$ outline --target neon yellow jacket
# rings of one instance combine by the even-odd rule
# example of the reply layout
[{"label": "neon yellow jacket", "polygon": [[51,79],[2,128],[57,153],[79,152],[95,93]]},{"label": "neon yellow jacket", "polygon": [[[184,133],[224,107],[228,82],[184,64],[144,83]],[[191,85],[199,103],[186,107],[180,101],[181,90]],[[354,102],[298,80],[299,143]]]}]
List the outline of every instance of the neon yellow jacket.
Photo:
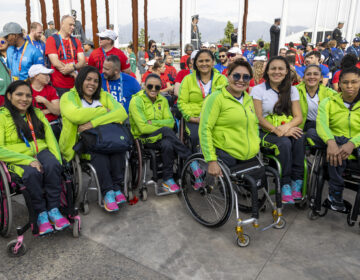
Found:
[{"label": "neon yellow jacket", "polygon": [[[144,90],[143,90],[134,95],[130,102],[129,111],[129,118],[131,127],[131,131],[135,139],[140,138],[140,136],[150,134],[163,127],[173,128],[174,124],[174,119],[170,111],[169,105],[167,99],[161,95],[159,93],[154,103],[148,97]],[[144,143],[153,143],[161,139],[163,135],[159,134],[158,135],[140,139]],[[147,123],[151,120],[151,124]]]},{"label": "neon yellow jacket", "polygon": [[[90,122],[94,128],[95,127],[111,123],[122,123],[126,120],[128,116],[123,106],[118,102],[108,93],[103,90],[101,90],[99,102],[103,105],[103,107],[91,108],[84,108],[82,105],[81,100],[77,92],[75,87],[63,95],[60,100],[60,109],[63,122],[63,126],[59,141],[60,150],[65,160],[68,161],[72,160],[75,155],[73,147],[78,140],[78,126]],[[107,109],[111,110],[108,113]]]},{"label": "neon yellow jacket", "polygon": [[260,146],[259,130],[258,125],[258,120],[256,116],[252,98],[245,92],[243,99],[243,105],[239,102],[228,92],[225,86],[214,92],[207,98],[202,110],[199,128],[199,133],[200,143],[204,157],[207,162],[217,160],[216,152],[216,148],[221,149],[233,157],[240,160],[247,160],[253,158],[259,152]]},{"label": "neon yellow jacket", "polygon": [[[307,119],[308,112],[307,93],[306,89],[305,84],[306,83],[302,82],[296,86],[299,92],[300,100],[300,104],[302,113],[303,121],[301,125],[299,127],[303,129],[305,125],[305,123]],[[320,83],[318,94],[320,103],[323,99],[332,96],[339,93],[334,90],[321,84]]]},{"label": "neon yellow jacket", "polygon": [[319,136],[326,144],[328,140],[334,140],[334,136],[344,136],[350,139],[350,141],[354,144],[356,148],[360,146],[360,100],[355,104],[351,110],[350,110],[345,106],[342,97],[341,93],[325,99],[321,102],[319,106],[317,119],[316,124],[316,130]]},{"label": "neon yellow jacket", "polygon": [[[28,165],[32,162],[35,161],[36,149],[34,141],[29,141],[30,147],[27,147],[24,141],[18,137],[18,135],[15,124],[9,110],[3,107],[0,110],[0,160],[11,165]],[[50,125],[42,112],[38,109],[34,108],[36,115],[44,125],[45,135],[45,139],[37,139],[38,148],[40,152],[47,149],[55,156],[60,163],[62,164],[60,152],[57,142]],[[14,170],[18,175],[22,176],[22,172],[18,170]]]},{"label": "neon yellow jacket", "polygon": [[[202,107],[205,98],[203,98],[202,92],[199,86],[198,81],[196,77],[196,70],[193,73],[186,76],[183,80],[179,89],[178,98],[178,107],[182,114],[185,120],[188,121],[190,117],[199,117]],[[218,70],[213,69],[214,73],[212,84],[211,92],[214,92],[218,88],[222,87],[228,83],[227,79],[224,75],[220,74]]]}]

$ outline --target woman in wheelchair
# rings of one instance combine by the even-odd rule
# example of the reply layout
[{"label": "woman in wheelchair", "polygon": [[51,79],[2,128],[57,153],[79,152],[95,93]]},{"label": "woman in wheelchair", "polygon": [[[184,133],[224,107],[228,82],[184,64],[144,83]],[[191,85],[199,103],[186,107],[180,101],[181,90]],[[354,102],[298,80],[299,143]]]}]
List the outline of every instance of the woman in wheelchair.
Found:
[{"label": "woman in wheelchair", "polygon": [[198,150],[199,142],[199,137],[198,133],[200,118],[200,114],[204,100],[209,95],[219,87],[227,84],[227,80],[225,76],[221,75],[217,70],[213,68],[215,58],[211,51],[207,50],[199,50],[194,59],[194,65],[193,63],[194,72],[185,77],[180,87],[178,95],[178,107],[183,117],[190,132],[190,139],[192,148],[192,152],[196,152]]},{"label": "woman in wheelchair", "polygon": [[205,161],[208,162],[208,174],[215,176],[222,176],[220,167],[216,160],[219,158],[230,168],[241,162],[253,159],[259,151],[260,145],[260,140],[258,132],[258,121],[255,113],[253,101],[246,91],[252,76],[252,69],[248,62],[238,59],[229,65],[228,70],[228,78],[229,84],[215,91],[206,101],[202,109],[199,130],[200,142]]},{"label": "woman in wheelchair", "polygon": [[[163,165],[163,182],[162,186],[165,191],[172,193],[178,192],[180,189],[173,179],[173,174],[174,152],[178,154],[180,158],[185,159],[191,155],[191,151],[177,138],[173,130],[174,124],[174,119],[170,111],[168,103],[166,98],[159,94],[161,87],[161,80],[159,76],[155,74],[149,74],[145,81],[145,90],[139,92],[131,100],[129,108],[129,116],[131,127],[131,131],[135,139],[140,139],[146,148],[161,150],[161,157]],[[202,170],[196,161],[191,167],[196,179],[194,188],[200,188],[202,184],[202,178],[201,180]]]},{"label": "woman in wheelchair", "polygon": [[[80,70],[75,81],[75,87],[61,97],[60,102],[60,108],[63,121],[63,128],[60,137],[59,144],[61,152],[65,160],[69,162],[74,158],[75,154],[73,148],[79,139],[79,133],[98,126],[113,123],[123,123],[127,118],[127,114],[123,106],[119,103],[108,93],[101,89],[101,77],[99,72],[95,67],[87,66]],[[94,167],[96,171],[104,201],[104,207],[108,212],[119,211],[118,204],[126,202],[126,198],[121,191],[121,187],[124,183],[125,152],[109,154],[85,151],[90,158],[90,162]]]},{"label": "woman in wheelchair", "polygon": [[302,112],[302,116],[303,120],[301,125],[299,127],[306,131],[311,128],[316,128],[316,120],[318,109],[319,104],[322,100],[335,94],[337,94],[337,92],[330,88],[325,86],[321,83],[322,79],[321,68],[317,65],[314,64],[307,66],[304,72],[303,82],[302,82],[295,87],[299,90],[300,100],[300,104]]},{"label": "woman in wheelchair", "polygon": [[57,230],[62,230],[70,225],[69,221],[59,212],[61,188],[61,173],[62,171],[60,151],[57,142],[50,125],[41,111],[32,106],[32,94],[31,87],[24,81],[15,81],[8,86],[6,93],[4,107],[0,109],[0,145],[5,152],[0,152],[0,160],[4,162],[8,165],[10,170],[19,176],[30,195],[33,208],[37,217],[37,222],[40,236],[54,231],[51,222]]},{"label": "woman in wheelchair", "polygon": [[302,122],[302,115],[299,100],[299,94],[297,89],[291,85],[290,69],[289,64],[284,58],[279,56],[271,58],[266,67],[264,74],[265,83],[255,86],[252,90],[251,95],[254,101],[255,110],[261,128],[260,133],[262,144],[275,150],[275,155],[280,162],[282,169],[281,179],[283,203],[289,203],[293,205],[294,201],[302,198],[301,189],[302,191],[304,168],[304,156],[305,152],[304,145],[305,138],[302,129],[298,127]]},{"label": "woman in wheelchair", "polygon": [[329,199],[332,209],[338,211],[343,211],[345,208],[342,196],[344,186],[344,182],[342,175],[346,167],[346,161],[353,151],[360,146],[360,95],[359,91],[360,87],[360,69],[353,67],[342,70],[339,80],[339,85],[341,89],[341,93],[325,99],[320,103],[316,125],[316,130],[308,130],[317,148],[327,148],[326,155],[326,159],[328,162],[329,186]]}]

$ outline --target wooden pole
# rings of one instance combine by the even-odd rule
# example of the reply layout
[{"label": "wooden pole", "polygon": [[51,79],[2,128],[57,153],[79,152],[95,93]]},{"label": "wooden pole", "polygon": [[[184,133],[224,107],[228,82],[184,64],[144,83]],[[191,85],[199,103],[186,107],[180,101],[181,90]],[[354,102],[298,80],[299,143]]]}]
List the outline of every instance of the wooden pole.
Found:
[{"label": "wooden pole", "polygon": [[180,56],[184,55],[183,54],[182,41],[182,28],[183,12],[182,13],[183,6],[183,2],[184,1],[180,0]]},{"label": "wooden pole", "polygon": [[134,52],[136,56],[138,52],[138,0],[132,0],[132,8],[133,26],[133,31],[132,29],[133,37],[133,42]]},{"label": "wooden pole", "polygon": [[148,50],[148,20],[147,16],[148,8],[147,10],[148,6],[148,1],[146,0],[144,0],[144,36],[145,36],[144,40],[145,46],[145,50]]},{"label": "wooden pole", "polygon": [[98,20],[97,11],[97,5],[96,0],[91,0],[91,5],[92,21],[93,39],[94,44],[95,48],[98,48],[99,46],[99,39],[97,35],[96,35],[98,32],[98,25],[97,18]]},{"label": "wooden pole", "polygon": [[110,22],[109,19],[109,0],[105,0],[106,17],[106,28],[109,29]]},{"label": "wooden pole", "polygon": [[25,2],[26,8],[26,17],[27,25],[27,29],[28,33],[30,31],[31,19],[31,13],[30,0],[26,0]]},{"label": "wooden pole", "polygon": [[53,15],[55,27],[58,30],[60,30],[60,16],[59,5],[59,1],[57,0],[53,0]]},{"label": "wooden pole", "polygon": [[81,8],[82,24],[83,30],[85,31],[86,20],[85,13],[85,5],[84,0],[81,0]]},{"label": "wooden pole", "polygon": [[245,0],[244,3],[244,9],[243,22],[242,39],[242,44],[246,43],[246,34],[247,24],[248,8],[248,0]]},{"label": "wooden pole", "polygon": [[46,30],[48,28],[47,26],[47,22],[46,18],[47,20],[46,8],[46,4],[44,0],[40,0],[41,10],[41,16],[42,20],[43,30]]}]

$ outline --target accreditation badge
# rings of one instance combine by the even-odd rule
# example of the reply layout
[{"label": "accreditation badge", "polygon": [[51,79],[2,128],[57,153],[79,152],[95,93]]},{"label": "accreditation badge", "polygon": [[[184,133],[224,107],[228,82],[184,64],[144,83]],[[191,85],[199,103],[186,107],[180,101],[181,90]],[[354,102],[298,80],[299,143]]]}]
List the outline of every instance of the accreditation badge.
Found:
[{"label": "accreditation badge", "polygon": [[15,81],[19,80],[19,77],[15,76],[14,77],[13,75],[12,80]]}]

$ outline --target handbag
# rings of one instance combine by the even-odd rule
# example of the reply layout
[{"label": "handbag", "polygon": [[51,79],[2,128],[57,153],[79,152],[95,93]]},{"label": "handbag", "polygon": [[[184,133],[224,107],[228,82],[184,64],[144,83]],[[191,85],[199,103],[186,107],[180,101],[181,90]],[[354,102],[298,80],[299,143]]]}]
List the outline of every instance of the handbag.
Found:
[{"label": "handbag", "polygon": [[81,133],[80,134],[79,142],[74,146],[74,150],[78,153],[95,152],[105,154],[109,154],[113,153],[124,152],[130,150],[133,142],[132,136],[128,128],[118,123],[109,123],[111,124],[101,125],[95,128],[92,128]]}]

